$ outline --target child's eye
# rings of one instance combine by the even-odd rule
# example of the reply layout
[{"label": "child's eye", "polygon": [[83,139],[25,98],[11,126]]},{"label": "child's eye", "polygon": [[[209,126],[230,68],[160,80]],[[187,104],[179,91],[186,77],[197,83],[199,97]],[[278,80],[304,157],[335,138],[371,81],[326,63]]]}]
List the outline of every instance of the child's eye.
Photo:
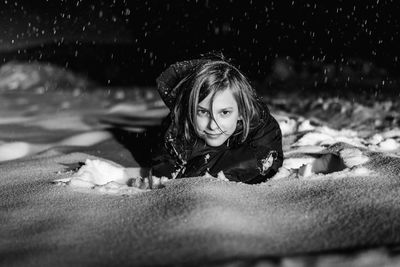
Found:
[{"label": "child's eye", "polygon": [[227,110],[225,111],[221,111],[221,115],[224,117],[230,116],[229,115],[233,112],[231,111]]},{"label": "child's eye", "polygon": [[197,110],[197,115],[201,117],[203,117],[208,116],[209,112],[205,110]]}]

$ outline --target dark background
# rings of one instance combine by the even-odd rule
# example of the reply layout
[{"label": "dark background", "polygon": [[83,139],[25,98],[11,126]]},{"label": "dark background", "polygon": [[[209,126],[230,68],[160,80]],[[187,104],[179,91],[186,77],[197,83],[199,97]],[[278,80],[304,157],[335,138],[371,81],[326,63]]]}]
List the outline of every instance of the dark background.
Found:
[{"label": "dark background", "polygon": [[297,64],[312,62],[323,64],[347,64],[355,59],[371,63],[386,70],[385,75],[395,77],[400,70],[399,55],[400,5],[398,1],[381,0],[369,1],[318,1],[314,0],[268,1],[219,0],[215,1],[130,1],[126,0],[70,1],[30,1],[6,0],[1,3],[0,20],[0,59],[4,62],[12,60],[50,62],[87,75],[101,84],[115,86],[142,85],[154,85],[156,76],[166,67],[179,60],[189,59],[210,51],[221,51],[254,81],[264,81],[271,72],[272,65],[277,58],[288,58]]}]

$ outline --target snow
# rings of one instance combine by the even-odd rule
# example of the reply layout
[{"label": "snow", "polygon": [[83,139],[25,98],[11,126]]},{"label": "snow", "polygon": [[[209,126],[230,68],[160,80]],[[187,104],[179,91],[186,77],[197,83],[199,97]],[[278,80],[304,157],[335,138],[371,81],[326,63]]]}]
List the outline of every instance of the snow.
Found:
[{"label": "snow", "polygon": [[[277,174],[271,179],[296,178],[305,179],[318,178],[323,179],[363,175],[367,175],[373,171],[362,166],[369,161],[368,152],[386,152],[388,151],[400,154],[400,141],[393,138],[398,136],[398,131],[393,129],[381,134],[375,134],[368,137],[360,137],[358,132],[350,129],[345,129],[336,130],[325,125],[321,126],[315,126],[311,125],[309,120],[304,120],[300,117],[296,119],[281,115],[276,116],[283,132],[284,138],[290,139],[290,135],[296,135],[300,134],[300,137],[284,150],[285,159],[282,166]],[[330,152],[335,152],[343,162],[346,168],[330,170],[328,166],[334,163],[322,163],[321,159],[323,155]],[[330,151],[329,149],[341,144],[345,144],[352,147],[339,150]],[[314,170],[318,166],[323,166],[328,165],[323,170],[329,174],[316,173]]]},{"label": "snow", "polygon": [[354,148],[347,148],[340,151],[340,155],[346,165],[346,166],[351,167],[364,164],[365,163],[370,159],[365,155],[363,154],[361,150]]},{"label": "snow", "polygon": [[[142,177],[139,175],[132,177],[125,167],[121,165],[111,161],[103,159],[86,159],[84,165],[76,172],[67,178],[56,179],[53,182],[60,185],[67,185],[72,187],[92,189],[98,192],[113,194],[134,194],[147,191],[151,189],[158,189],[163,188],[168,181],[168,178],[164,177],[158,177],[152,176],[151,180],[147,177]],[[220,179],[224,179],[223,175]]]},{"label": "snow", "polygon": [[[330,260],[348,263],[371,259],[380,260],[376,265],[389,260],[396,265],[398,259],[388,252],[387,245],[400,244],[400,223],[398,179],[400,172],[400,131],[395,119],[388,122],[387,116],[397,118],[396,103],[369,106],[345,100],[321,99],[286,96],[271,98],[269,105],[280,124],[283,132],[284,165],[272,179],[262,184],[250,185],[226,181],[222,172],[216,177],[196,177],[172,180],[153,176],[153,182],[129,171],[140,167],[134,156],[143,152],[122,142],[137,138],[139,132],[131,130],[159,124],[166,111],[154,93],[149,97],[131,90],[124,91],[124,99],[107,93],[102,89],[77,94],[74,90],[61,93],[57,90],[40,93],[34,86],[23,90],[14,89],[2,92],[0,100],[0,191],[2,207],[0,251],[4,264],[8,266],[133,265],[139,266],[186,265],[231,262],[237,259],[246,259],[253,264],[255,260],[263,259],[261,263],[272,264],[267,257],[278,257],[282,264],[305,264],[313,252],[321,264]],[[125,130],[126,136],[117,136],[110,129]],[[351,254],[340,253],[356,247],[361,249]],[[282,111],[273,104],[275,100],[286,108]],[[346,109],[344,113],[331,112]],[[326,254],[334,250],[338,254]]]},{"label": "snow", "polygon": [[399,142],[394,139],[390,138],[389,138],[385,140],[380,142],[378,145],[378,150],[383,151],[391,151],[398,150],[400,147],[400,146]]},{"label": "snow", "polygon": [[[272,179],[322,179],[368,175],[373,171],[363,166],[371,159],[367,155],[367,151],[399,151],[400,145],[394,138],[399,136],[399,131],[393,129],[384,133],[362,138],[357,131],[345,128],[337,130],[324,125],[320,126],[312,125],[309,120],[305,120],[301,117],[291,118],[287,115],[276,115],[282,131],[285,137],[300,134],[300,138],[291,144],[285,151],[285,159],[279,171]],[[124,171],[123,166],[117,166],[101,160],[92,160],[88,159],[78,172],[69,179],[62,181],[70,186],[94,189],[102,188],[100,192],[108,192],[107,188],[111,188],[114,193],[127,191],[129,178]],[[133,106],[125,103],[114,106],[109,110],[109,114],[132,114],[145,118],[161,117],[165,114],[163,109],[147,113],[146,105]],[[329,153],[329,148],[342,144],[348,144],[351,148],[345,148],[334,151],[340,158],[344,165],[343,167],[333,162],[323,162],[323,155]],[[93,139],[93,133],[88,133],[69,138],[59,143],[70,145],[90,145],[86,139]],[[227,181],[224,174],[219,173],[217,178]],[[139,181],[137,188],[144,187]],[[149,184],[143,188],[150,189]],[[132,189],[135,194],[140,191]]]},{"label": "snow", "polygon": [[[44,151],[53,147],[62,146],[92,146],[110,138],[111,134],[105,131],[91,131],[75,135],[53,143],[38,143],[20,142],[0,142],[0,162],[3,161],[13,160],[35,154]],[[58,123],[62,122],[58,119]],[[59,129],[58,126],[54,128]]]},{"label": "snow", "polygon": [[93,187],[97,185],[104,185],[108,183],[112,182],[120,184],[126,184],[128,179],[123,167],[112,162],[108,163],[100,160],[95,160],[87,159],[84,166],[79,169],[77,173],[74,174],[70,182],[71,186],[79,186],[83,182],[89,184]]}]

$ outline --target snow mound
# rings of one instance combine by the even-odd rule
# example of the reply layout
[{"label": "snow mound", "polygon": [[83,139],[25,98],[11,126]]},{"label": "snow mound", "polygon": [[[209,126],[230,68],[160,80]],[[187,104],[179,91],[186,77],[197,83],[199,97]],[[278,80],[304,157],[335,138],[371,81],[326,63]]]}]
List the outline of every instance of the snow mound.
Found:
[{"label": "snow mound", "polygon": [[14,142],[2,142],[0,139],[0,162],[12,160],[36,154],[51,148],[61,146],[81,146],[85,147],[92,146],[106,140],[111,138],[111,134],[106,131],[90,131],[88,132],[80,133],[64,139],[57,142],[49,143],[34,143],[18,141]]},{"label": "snow mound", "polygon": [[70,180],[70,184],[73,185],[85,187],[88,185],[93,186],[100,185],[104,185],[111,182],[122,184],[126,184],[128,178],[124,170],[124,167],[120,165],[113,162],[107,162],[99,160],[93,160],[87,159],[84,166],[81,167],[77,173],[73,175],[72,179]]},{"label": "snow mound", "polygon": [[42,93],[57,88],[71,89],[79,88],[83,89],[88,87],[90,83],[87,79],[64,69],[51,64],[35,63],[30,63],[8,62],[0,67],[0,91],[17,90],[33,90],[38,93]]},{"label": "snow mound", "polygon": [[168,180],[168,178],[164,177],[159,178],[154,176],[149,179],[148,177],[130,177],[129,173],[125,167],[114,162],[103,159],[87,159],[82,167],[70,177],[54,180],[54,183],[62,185],[67,185],[76,188],[92,189],[97,192],[115,194],[134,194],[148,191],[152,189],[158,189],[163,188]]},{"label": "snow mound", "polygon": [[293,178],[302,179],[314,179],[318,178],[329,179],[346,178],[351,177],[371,175],[374,172],[364,166],[370,159],[366,154],[356,147],[351,148],[345,148],[330,152],[327,150],[322,153],[316,153],[312,154],[308,153],[302,154],[297,152],[296,156],[287,158],[284,161],[283,165],[273,179]]},{"label": "snow mound", "polygon": [[391,157],[400,155],[400,130],[397,128],[375,134],[371,132],[367,135],[359,131],[343,128],[339,130],[331,128],[326,125],[320,125],[309,120],[305,120],[300,117],[296,118],[281,115],[277,116],[284,138],[284,160],[283,165],[273,179],[291,178],[304,179],[324,178],[325,179],[332,178],[364,176],[372,175],[375,172],[367,168],[367,164],[371,159],[371,153],[382,155],[387,152]]},{"label": "snow mound", "polygon": [[369,158],[362,153],[359,149],[353,148],[345,148],[339,152],[341,157],[346,165],[346,166],[351,167],[358,166],[356,165],[361,165],[369,161]]}]

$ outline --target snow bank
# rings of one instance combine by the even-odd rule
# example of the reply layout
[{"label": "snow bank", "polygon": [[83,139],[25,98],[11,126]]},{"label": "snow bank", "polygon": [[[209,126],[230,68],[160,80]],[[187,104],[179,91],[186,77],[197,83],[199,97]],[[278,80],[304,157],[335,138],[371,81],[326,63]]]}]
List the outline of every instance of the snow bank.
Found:
[{"label": "snow bank", "polygon": [[[347,260],[353,256],[339,254],[349,249],[382,247],[376,251],[384,261],[391,257],[385,247],[400,243],[400,210],[399,178],[400,174],[399,133],[394,106],[383,104],[383,111],[375,107],[368,109],[339,101],[308,102],[315,110],[298,109],[294,115],[287,110],[277,116],[284,134],[284,164],[279,173],[266,183],[254,185],[223,181],[223,174],[217,179],[210,177],[196,177],[166,181],[153,177],[152,191],[148,178],[127,174],[125,167],[139,167],[131,153],[136,147],[129,147],[104,127],[143,127],[143,117],[152,126],[166,111],[160,106],[150,112],[146,105],[135,107],[136,102],[122,103],[109,103],[107,94],[102,98],[95,94],[77,96],[67,104],[60,95],[43,94],[38,98],[27,97],[11,89],[0,100],[0,155],[4,161],[0,163],[0,199],[1,205],[0,248],[1,262],[6,266],[62,266],[103,265],[136,266],[213,265],[243,259],[242,265],[254,264],[257,259],[276,258],[283,264],[299,263],[307,266],[311,255],[318,255],[323,263],[328,251],[337,251],[341,260]],[[68,121],[65,110],[77,116]],[[136,132],[128,132],[127,139],[136,137]],[[301,99],[295,98],[293,105],[302,104]],[[299,255],[294,260],[284,255]],[[394,119],[388,121],[387,110]]]},{"label": "snow bank", "polygon": [[89,87],[90,83],[87,79],[57,66],[48,64],[38,63],[40,62],[27,64],[20,62],[9,62],[0,67],[0,91],[17,90],[30,90],[39,93],[43,93],[49,90],[60,89],[74,89],[78,88],[83,89]]}]

